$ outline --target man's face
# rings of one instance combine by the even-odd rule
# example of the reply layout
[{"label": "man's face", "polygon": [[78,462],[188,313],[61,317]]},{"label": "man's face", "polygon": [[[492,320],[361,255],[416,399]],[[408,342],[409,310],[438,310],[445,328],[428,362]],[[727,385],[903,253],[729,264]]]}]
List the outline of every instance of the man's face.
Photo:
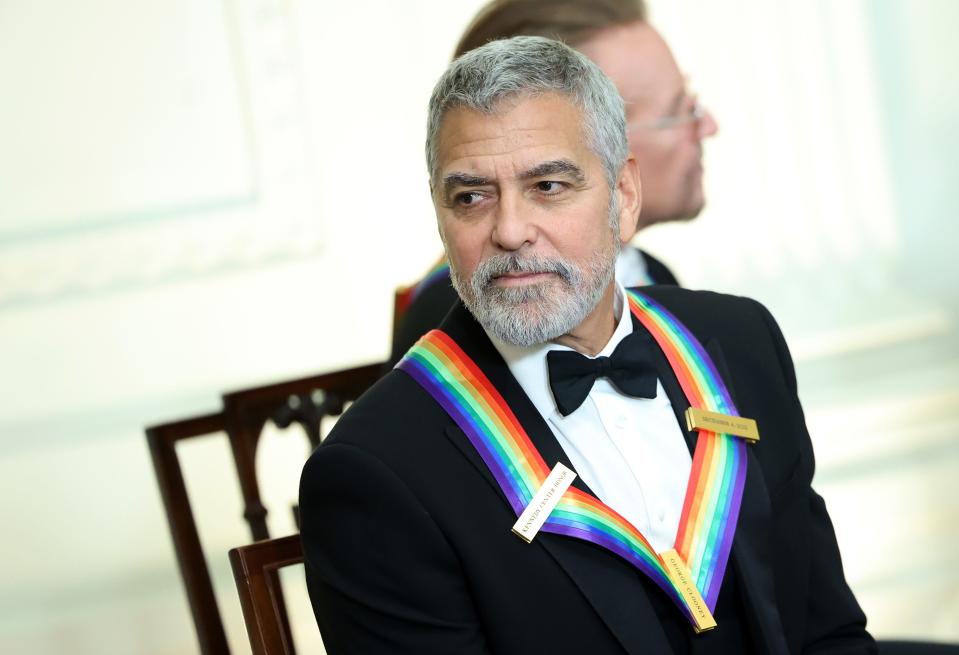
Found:
[{"label": "man's face", "polygon": [[620,240],[631,237],[639,199],[623,198],[619,185],[615,196],[621,230],[611,227],[611,195],[600,159],[585,143],[581,110],[559,95],[547,94],[536,97],[507,99],[492,116],[461,107],[447,111],[439,131],[437,169],[434,176],[433,199],[440,231],[450,261],[453,282],[468,308],[485,327],[502,340],[519,345],[542,343],[568,333],[591,313],[605,293],[611,293],[613,265]]},{"label": "man's face", "polygon": [[667,45],[660,35],[648,24],[637,22],[604,30],[577,48],[600,66],[616,85],[625,100],[630,148],[638,162],[644,191],[643,206],[638,229],[662,221],[693,218],[700,212],[704,204],[702,181],[702,140],[716,133],[718,127],[712,116],[706,111],[697,119],[692,119],[697,100],[687,92],[685,80]]}]

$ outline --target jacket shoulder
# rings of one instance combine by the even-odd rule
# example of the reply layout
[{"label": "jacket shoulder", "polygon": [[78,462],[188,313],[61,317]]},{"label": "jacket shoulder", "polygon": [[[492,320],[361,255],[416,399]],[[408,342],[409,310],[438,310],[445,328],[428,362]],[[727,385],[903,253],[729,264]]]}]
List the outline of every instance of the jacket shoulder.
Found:
[{"label": "jacket shoulder", "polygon": [[644,260],[650,278],[654,284],[669,285],[679,286],[679,281],[669,267],[663,262],[649,253],[641,249],[636,248],[640,255]]},{"label": "jacket shoulder", "polygon": [[434,448],[437,442],[445,439],[443,434],[450,421],[445,411],[410,375],[395,369],[388,372],[372,387],[352,404],[336,422],[329,434],[311,456],[311,461],[325,456],[325,452],[335,445],[348,445],[359,449],[391,466],[415,460],[416,454]]},{"label": "jacket shoulder", "polygon": [[769,310],[759,302],[751,298],[709,291],[693,290],[670,286],[652,286],[636,289],[662,305],[696,336],[705,346],[711,339],[718,339],[727,355],[747,363],[767,364],[777,362],[790,386],[795,388],[795,373],[790,353],[781,330]]},{"label": "jacket shoulder", "polygon": [[704,290],[693,290],[671,285],[655,285],[634,290],[648,296],[662,305],[684,323],[690,322],[696,325],[710,326],[714,328],[730,325],[738,328],[754,323],[765,324],[767,315],[771,318],[768,310],[759,302],[751,298]]}]

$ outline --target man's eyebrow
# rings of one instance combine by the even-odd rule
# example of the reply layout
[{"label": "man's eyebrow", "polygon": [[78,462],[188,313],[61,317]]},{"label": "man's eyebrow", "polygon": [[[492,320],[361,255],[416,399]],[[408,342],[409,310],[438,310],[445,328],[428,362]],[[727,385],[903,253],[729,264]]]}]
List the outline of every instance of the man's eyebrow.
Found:
[{"label": "man's eyebrow", "polygon": [[443,177],[443,184],[444,194],[448,196],[453,188],[463,186],[468,187],[485,186],[491,183],[489,178],[469,174],[460,172],[451,172]]},{"label": "man's eyebrow", "polygon": [[569,160],[562,159],[544,162],[533,167],[520,174],[519,178],[525,180],[559,174],[568,174],[572,176],[576,182],[580,183],[585,181],[585,176],[581,168]]}]

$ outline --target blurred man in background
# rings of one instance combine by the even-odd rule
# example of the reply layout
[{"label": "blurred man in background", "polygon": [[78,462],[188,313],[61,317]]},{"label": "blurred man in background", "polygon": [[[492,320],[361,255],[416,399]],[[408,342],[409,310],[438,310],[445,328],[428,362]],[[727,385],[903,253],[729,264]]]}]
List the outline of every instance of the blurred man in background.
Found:
[{"label": "blurred man in background", "polygon": [[[630,150],[638,162],[643,188],[643,204],[636,227],[637,231],[660,222],[691,219],[698,215],[705,202],[702,184],[702,141],[716,133],[717,123],[692,94],[666,42],[648,22],[643,0],[495,0],[479,11],[457,45],[453,58],[493,40],[520,35],[541,36],[563,41],[590,57],[615,83],[626,104],[627,130]],[[437,326],[457,299],[445,265],[426,278],[412,291],[413,299],[394,333],[389,366],[393,365],[423,333]],[[616,278],[627,287],[651,284],[678,284],[676,277],[663,263],[639,248],[625,247],[616,260]]]}]

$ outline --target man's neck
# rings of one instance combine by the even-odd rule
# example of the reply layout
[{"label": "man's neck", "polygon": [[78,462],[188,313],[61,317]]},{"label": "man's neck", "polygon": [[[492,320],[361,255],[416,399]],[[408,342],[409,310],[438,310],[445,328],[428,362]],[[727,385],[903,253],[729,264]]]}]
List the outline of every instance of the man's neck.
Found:
[{"label": "man's neck", "polygon": [[585,355],[594,356],[604,348],[614,333],[618,317],[616,309],[616,281],[611,281],[598,304],[577,327],[570,332],[555,339],[554,342],[568,347]]}]

